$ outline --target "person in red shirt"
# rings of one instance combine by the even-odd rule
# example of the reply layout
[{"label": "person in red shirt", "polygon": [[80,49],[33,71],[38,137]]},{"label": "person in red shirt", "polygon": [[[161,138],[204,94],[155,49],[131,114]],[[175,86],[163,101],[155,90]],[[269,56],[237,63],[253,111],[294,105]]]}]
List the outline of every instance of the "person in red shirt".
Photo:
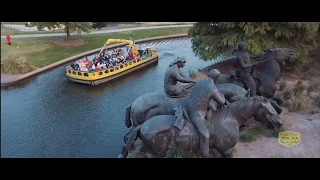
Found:
[{"label": "person in red shirt", "polygon": [[133,52],[132,51],[132,47],[129,51],[128,56],[129,54],[130,59],[135,59],[135,56]]},{"label": "person in red shirt", "polygon": [[94,69],[92,69],[96,72],[100,71],[102,69],[98,66],[98,62],[94,64]]},{"label": "person in red shirt", "polygon": [[7,34],[6,37],[8,45],[11,45],[11,38],[9,34]]}]

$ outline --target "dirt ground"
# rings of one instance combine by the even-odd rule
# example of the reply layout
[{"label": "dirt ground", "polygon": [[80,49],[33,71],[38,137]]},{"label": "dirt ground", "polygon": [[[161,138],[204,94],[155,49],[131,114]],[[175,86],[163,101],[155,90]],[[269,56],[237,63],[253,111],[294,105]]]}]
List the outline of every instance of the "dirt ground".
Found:
[{"label": "dirt ground", "polygon": [[[291,147],[287,147],[280,144],[278,138],[263,137],[263,135],[253,142],[248,143],[240,142],[236,145],[234,156],[238,158],[320,158],[320,113],[319,108],[314,105],[309,98],[309,102],[303,110],[295,112],[291,112],[286,108],[284,106],[281,116],[283,123],[283,127],[288,131],[293,131],[301,133],[301,140],[299,144],[295,146]],[[286,82],[286,89],[290,91],[294,89],[298,81],[288,77],[281,79],[278,85],[284,81]],[[311,81],[306,80],[301,83],[306,87],[310,86],[311,83],[319,82],[319,80],[314,81],[315,80]],[[281,94],[284,90],[281,92],[277,90],[276,94]],[[302,94],[307,96],[306,90]],[[318,97],[320,92],[313,92],[318,93]]]},{"label": "dirt ground", "polygon": [[292,131],[299,132],[301,135],[301,140],[299,144],[295,146],[291,147],[287,147],[280,144],[278,138],[261,137],[254,141],[249,143],[239,142],[236,146],[236,152],[234,153],[234,157],[239,158],[320,158],[320,113],[311,114],[310,112],[303,112],[297,113],[289,112],[285,107],[284,110],[281,114],[283,125],[287,130]]}]

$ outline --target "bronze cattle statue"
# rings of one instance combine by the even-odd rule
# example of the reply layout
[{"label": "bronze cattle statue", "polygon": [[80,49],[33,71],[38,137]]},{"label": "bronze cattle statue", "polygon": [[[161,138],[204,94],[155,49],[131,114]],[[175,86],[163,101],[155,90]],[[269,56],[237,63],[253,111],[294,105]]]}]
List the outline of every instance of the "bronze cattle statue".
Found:
[{"label": "bronze cattle statue", "polygon": [[[282,126],[281,118],[280,117],[267,99],[260,96],[256,96],[252,97],[246,97],[223,107],[216,112],[213,118],[207,120],[206,122],[210,135],[210,148],[216,149],[221,155],[221,157],[233,157],[232,149],[233,149],[239,140],[240,133],[239,132],[239,127],[251,118],[253,118],[268,128],[278,128]],[[134,128],[132,132],[132,136],[135,141],[138,137],[142,140],[144,148],[150,157],[163,157],[167,149],[177,147],[192,152],[199,152],[199,137],[193,125],[189,121],[184,121],[184,125],[181,131],[173,127],[177,120],[181,121],[181,117],[184,113],[178,113],[178,115],[158,115],[151,118]],[[121,158],[125,158],[128,154],[128,150],[131,151],[133,146],[129,142],[118,157]]]},{"label": "bronze cattle statue", "polygon": [[[291,58],[293,54],[293,50],[288,48],[268,48],[265,52],[260,61],[251,73],[252,77],[253,77],[256,84],[257,90],[257,95],[262,96],[270,100],[270,101],[278,113],[279,115],[282,111],[282,108],[279,106],[282,104],[282,100],[278,98],[274,98],[275,93],[277,89],[277,82],[280,78],[280,67],[279,63],[282,63]],[[246,89],[248,89],[244,83],[239,77],[238,71],[231,70],[229,75],[223,74],[216,80],[215,84],[233,83],[238,85]]]}]

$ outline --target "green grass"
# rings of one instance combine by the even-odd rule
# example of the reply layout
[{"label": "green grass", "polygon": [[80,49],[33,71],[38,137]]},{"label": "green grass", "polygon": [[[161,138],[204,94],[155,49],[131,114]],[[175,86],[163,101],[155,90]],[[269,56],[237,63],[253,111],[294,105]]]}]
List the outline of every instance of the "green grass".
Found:
[{"label": "green grass", "polygon": [[56,45],[52,42],[55,39],[64,38],[62,37],[52,37],[30,38],[12,39],[12,45],[8,46],[5,39],[1,39],[1,56],[14,55],[21,57],[25,57],[30,64],[35,67],[41,67],[84,52],[94,49],[102,47],[108,38],[118,38],[129,39],[129,36],[131,33],[136,40],[146,38],[169,35],[182,34],[186,34],[191,27],[179,27],[175,28],[165,28],[156,30],[152,29],[140,30],[123,32],[99,34],[75,35],[71,37],[84,39],[84,44],[80,46],[76,47],[64,47]]},{"label": "green grass", "polygon": [[282,127],[278,129],[274,129],[269,131],[266,130],[266,136],[269,137],[279,138],[279,133],[282,132],[286,131],[288,130],[284,127]]},{"label": "green grass", "polygon": [[279,133],[282,132],[286,131],[286,128],[284,127],[282,127],[278,129],[267,130],[266,128],[259,123],[257,123],[254,127],[248,130],[244,133],[240,135],[240,141],[243,142],[252,142],[256,140],[259,137],[263,135],[267,137],[272,137],[277,138],[279,137]]},{"label": "green grass", "polygon": [[22,31],[14,29],[2,28],[1,29],[1,36],[9,34],[10,35],[17,35],[32,34],[42,34],[57,33],[64,33],[61,31]]},{"label": "green grass", "polygon": [[264,131],[265,127],[261,126],[263,125],[257,124],[256,126],[251,129],[250,129],[246,132],[240,135],[240,141],[245,142],[252,142],[256,140]]}]

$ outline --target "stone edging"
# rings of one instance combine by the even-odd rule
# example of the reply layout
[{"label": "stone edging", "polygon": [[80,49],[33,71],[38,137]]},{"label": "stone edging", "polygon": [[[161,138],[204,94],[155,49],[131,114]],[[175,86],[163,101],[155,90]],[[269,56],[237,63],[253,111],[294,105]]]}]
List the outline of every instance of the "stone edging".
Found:
[{"label": "stone edging", "polygon": [[[1,74],[1,85],[8,85],[22,80],[41,73],[66,63],[83,57],[100,51],[101,49],[102,48],[97,48],[71,57],[64,59],[54,63],[48,65],[37,69],[28,73],[19,75],[3,75],[7,77],[4,78],[3,79]],[[189,35],[187,34],[179,34],[175,35],[161,36],[149,38],[137,40],[135,41],[136,43],[152,41],[157,40],[168,39],[173,38],[186,37]],[[125,45],[125,43],[120,43],[116,44],[107,46],[107,48],[114,48]]]}]

